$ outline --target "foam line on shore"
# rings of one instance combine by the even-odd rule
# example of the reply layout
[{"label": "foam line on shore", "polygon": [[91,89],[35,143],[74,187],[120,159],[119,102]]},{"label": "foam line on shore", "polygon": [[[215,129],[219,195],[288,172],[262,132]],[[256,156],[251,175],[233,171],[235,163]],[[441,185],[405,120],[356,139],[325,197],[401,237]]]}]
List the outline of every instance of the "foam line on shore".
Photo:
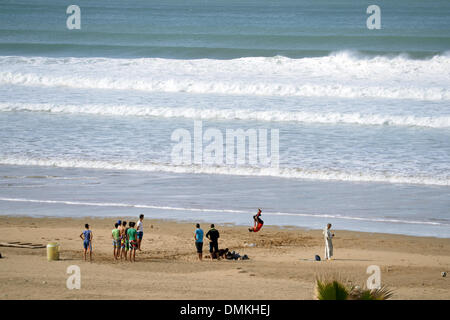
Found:
[{"label": "foam line on shore", "polygon": [[[0,201],[17,202],[42,203],[49,204],[60,204],[65,205],[86,206],[113,207],[141,208],[142,209],[155,209],[177,211],[202,212],[214,212],[240,214],[253,214],[249,211],[226,209],[216,209],[173,207],[167,206],[160,206],[144,204],[116,203],[103,203],[79,201],[47,200],[28,199],[18,198],[9,198],[1,197]],[[443,223],[426,221],[421,221],[378,218],[368,218],[345,216],[340,215],[322,214],[289,213],[284,212],[264,212],[264,216],[292,216],[331,219],[340,219],[362,221],[370,222],[391,223],[409,224],[430,225],[438,226],[441,225],[448,225]]]}]

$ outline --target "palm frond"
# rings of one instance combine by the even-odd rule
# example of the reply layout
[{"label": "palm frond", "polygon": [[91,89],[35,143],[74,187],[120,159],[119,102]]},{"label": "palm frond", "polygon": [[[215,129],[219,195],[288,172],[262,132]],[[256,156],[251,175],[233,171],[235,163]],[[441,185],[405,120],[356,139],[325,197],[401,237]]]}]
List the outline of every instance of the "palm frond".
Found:
[{"label": "palm frond", "polygon": [[[351,281],[344,281],[342,276],[334,276],[326,275],[328,276],[317,277],[315,287],[314,298],[318,300],[385,300],[389,299],[393,296],[394,292],[385,285],[378,289],[372,289],[362,288],[358,286],[351,285]],[[350,283],[350,285],[346,285],[346,283]]]},{"label": "palm frond", "polygon": [[334,280],[333,281],[329,281],[317,279],[316,281],[315,296],[316,300],[347,300],[349,293],[348,289],[342,284],[338,281]]}]

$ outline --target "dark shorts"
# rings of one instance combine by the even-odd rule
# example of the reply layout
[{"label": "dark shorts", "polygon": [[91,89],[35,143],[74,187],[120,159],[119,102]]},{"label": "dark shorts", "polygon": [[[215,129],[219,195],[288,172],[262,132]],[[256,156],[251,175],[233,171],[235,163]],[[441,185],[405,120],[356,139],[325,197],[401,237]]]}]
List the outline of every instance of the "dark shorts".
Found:
[{"label": "dark shorts", "polygon": [[90,241],[88,240],[84,240],[83,242],[83,246],[85,250],[90,249],[88,250],[92,250],[92,246]]},{"label": "dark shorts", "polygon": [[196,247],[197,251],[197,253],[200,253],[198,254],[202,253],[203,246],[203,242],[195,242]]},{"label": "dark shorts", "polygon": [[137,239],[141,240],[143,237],[143,233],[144,232],[140,231],[138,232],[137,233]]},{"label": "dark shorts", "polygon": [[217,252],[219,251],[218,246],[218,242],[210,242],[210,253]]},{"label": "dark shorts", "polygon": [[131,250],[136,250],[137,248],[137,241],[135,240],[131,240],[130,239],[129,244]]}]

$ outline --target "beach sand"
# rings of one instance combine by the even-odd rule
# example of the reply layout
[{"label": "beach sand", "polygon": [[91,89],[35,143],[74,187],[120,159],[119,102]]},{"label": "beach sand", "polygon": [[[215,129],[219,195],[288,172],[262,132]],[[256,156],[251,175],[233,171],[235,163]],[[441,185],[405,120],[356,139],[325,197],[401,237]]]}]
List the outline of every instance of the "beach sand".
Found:
[{"label": "beach sand", "polygon": [[[46,249],[32,249],[0,247],[0,299],[309,299],[313,298],[314,278],[324,274],[338,274],[356,284],[363,285],[369,276],[365,271],[369,265],[378,265],[381,270],[381,282],[395,291],[394,299],[450,299],[450,276],[442,277],[441,271],[450,271],[450,239],[428,238],[386,234],[361,233],[335,230],[334,250],[335,260],[328,262],[313,262],[315,254],[324,255],[322,230],[305,230],[297,228],[280,228],[265,226],[260,233],[249,233],[246,227],[229,225],[215,225],[221,233],[219,248],[229,248],[250,257],[248,261],[210,260],[198,261],[193,241],[194,224],[152,220],[144,220],[144,230],[143,251],[137,252],[136,263],[113,260],[112,254],[111,231],[115,220],[111,218],[84,219],[54,218],[0,217],[0,242],[20,241],[46,244],[56,240],[61,246],[61,261],[47,262]],[[94,258],[93,263],[82,261],[82,242],[79,236],[86,222],[90,224],[94,235]],[[66,288],[67,268],[71,265],[79,265],[81,272],[81,290],[70,290]],[[204,254],[208,256],[209,245],[205,241]],[[202,228],[207,232],[209,224],[203,223]]]}]

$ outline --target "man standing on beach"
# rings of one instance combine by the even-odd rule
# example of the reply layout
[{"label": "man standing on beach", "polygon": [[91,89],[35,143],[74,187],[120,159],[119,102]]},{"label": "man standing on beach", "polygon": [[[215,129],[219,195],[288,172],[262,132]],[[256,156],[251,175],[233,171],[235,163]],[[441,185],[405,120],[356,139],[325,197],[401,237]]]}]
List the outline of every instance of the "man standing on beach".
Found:
[{"label": "man standing on beach", "polygon": [[199,258],[200,261],[202,261],[202,254],[204,231],[200,228],[200,224],[197,223],[196,226],[195,234],[194,235],[195,243],[197,251]]},{"label": "man standing on beach", "polygon": [[141,244],[143,236],[143,222],[144,216],[145,215],[141,214],[137,223],[137,229],[136,227],[137,234],[137,238],[138,250],[141,251]]},{"label": "man standing on beach", "polygon": [[83,240],[84,254],[84,259],[86,262],[87,258],[87,251],[89,251],[90,262],[91,260],[92,262],[92,246],[93,234],[91,230],[89,229],[89,225],[87,224],[85,224],[85,230],[80,234],[80,238]]},{"label": "man standing on beach", "polygon": [[330,229],[332,225],[329,222],[323,232],[324,236],[325,244],[325,259],[328,260],[332,260],[333,252],[333,248],[332,239],[334,236],[335,235],[331,233]]},{"label": "man standing on beach", "polygon": [[210,249],[211,257],[212,259],[216,259],[218,254],[219,249],[218,248],[218,239],[220,236],[219,231],[215,229],[215,228],[214,224],[211,224],[211,229],[207,232],[206,236],[210,241]]}]

